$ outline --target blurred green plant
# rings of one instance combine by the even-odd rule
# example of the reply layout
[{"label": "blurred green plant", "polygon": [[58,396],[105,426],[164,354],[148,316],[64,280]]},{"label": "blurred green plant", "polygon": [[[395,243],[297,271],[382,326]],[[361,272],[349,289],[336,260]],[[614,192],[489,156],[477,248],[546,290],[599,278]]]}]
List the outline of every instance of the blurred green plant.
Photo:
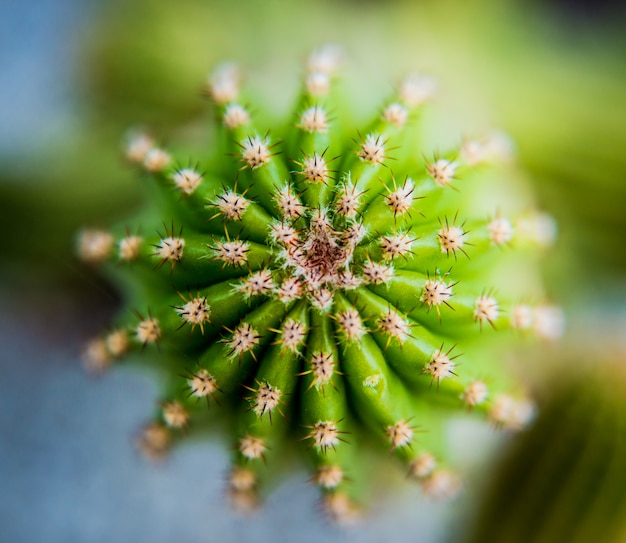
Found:
[{"label": "blurred green plant", "polygon": [[45,272],[48,282],[57,279],[64,281],[78,272],[73,256],[73,236],[78,224],[87,221],[95,225],[114,211],[129,210],[137,206],[140,192],[132,183],[132,173],[123,168],[117,150],[120,135],[116,132],[113,139],[100,126],[86,135],[66,134],[63,142],[56,143],[54,148],[42,150],[35,155],[20,159],[16,164],[7,163],[0,177],[0,229],[11,234],[0,249],[1,269],[13,277],[32,277]]},{"label": "blurred green plant", "polygon": [[[125,157],[143,169],[142,184],[148,195],[145,206],[109,230],[86,229],[78,237],[77,253],[86,263],[100,265],[124,291],[126,305],[114,327],[88,344],[85,358],[88,368],[99,371],[131,354],[160,372],[164,389],[155,415],[139,435],[139,447],[150,457],[160,457],[185,435],[186,426],[206,422],[208,404],[235,419],[228,425],[235,453],[228,491],[237,505],[249,506],[285,461],[285,452],[302,440],[327,513],[338,522],[350,519],[355,511],[348,497],[359,500],[379,462],[393,453],[429,496],[449,497],[458,491],[458,478],[436,464],[449,456],[443,438],[449,414],[470,411],[509,429],[521,428],[532,416],[532,406],[504,360],[525,335],[548,341],[559,338],[564,320],[560,310],[547,302],[538,271],[542,253],[554,242],[554,220],[535,210],[525,179],[510,162],[508,142],[497,135],[469,141],[446,151],[426,150],[419,121],[436,85],[430,76],[409,75],[368,122],[355,125],[351,120],[352,100],[336,90],[337,49],[328,47],[309,56],[300,94],[286,120],[265,124],[256,113],[258,101],[240,94],[238,71],[230,64],[219,67],[206,86],[215,108],[213,145],[196,153],[184,145],[161,146],[143,131],[130,136]],[[363,459],[363,450],[376,450],[377,460]]]},{"label": "blurred green plant", "polygon": [[[4,258],[18,263],[23,253],[34,254],[42,248],[39,240],[51,237],[55,227],[63,227],[54,238],[65,238],[64,221],[80,220],[89,203],[83,180],[99,174],[91,165],[102,160],[114,167],[111,134],[125,133],[130,123],[148,125],[158,138],[166,126],[190,124],[189,131],[199,127],[198,119],[203,107],[198,81],[226,50],[247,65],[249,77],[266,107],[257,113],[268,120],[281,114],[282,105],[296,90],[287,82],[275,85],[287,70],[296,70],[304,52],[323,41],[342,41],[354,54],[346,90],[353,98],[358,112],[376,107],[371,97],[384,94],[389,87],[386,82],[408,68],[429,71],[441,81],[446,118],[430,119],[433,141],[424,142],[435,147],[453,144],[444,137],[470,125],[475,133],[487,128],[504,127],[517,143],[522,165],[532,174],[541,205],[553,211],[564,233],[551,274],[553,287],[566,291],[604,274],[621,274],[624,269],[624,251],[616,251],[626,226],[621,206],[626,199],[624,146],[626,142],[626,111],[620,104],[626,92],[625,42],[616,34],[601,35],[591,27],[583,31],[564,16],[535,2],[531,7],[516,0],[478,0],[469,4],[446,0],[415,3],[403,0],[381,3],[332,2],[328,0],[301,2],[287,7],[278,0],[251,0],[233,3],[186,0],[169,5],[155,0],[113,1],[106,4],[85,36],[81,85],[87,114],[78,139],[69,133],[60,140],[78,140],[76,153],[65,157],[66,145],[49,150],[43,159],[22,161],[18,176],[5,169],[0,187],[0,202],[5,203],[4,225],[9,228],[18,216],[49,216],[45,203],[33,206],[33,194],[39,190],[64,199],[63,221],[30,222],[30,236],[0,250]],[[124,175],[111,169],[99,186],[102,198],[125,198],[114,183]],[[379,72],[375,81],[364,82],[363,73]],[[57,165],[47,169],[46,159]],[[280,49],[280,63],[274,61]],[[373,93],[362,92],[366,85]]]},{"label": "blurred green plant", "polygon": [[544,385],[543,398],[539,403],[539,415],[534,425],[516,440],[487,484],[487,491],[476,516],[471,522],[470,537],[460,539],[467,543],[501,542],[512,543],[587,543],[595,540],[604,543],[621,543],[626,539],[626,359],[618,355],[607,360],[608,352],[604,351],[583,360],[578,353],[567,358],[568,364],[546,381],[549,387]]},{"label": "blurred green plant", "polygon": [[[626,92],[625,42],[615,34],[604,35],[577,27],[567,16],[536,3],[530,10],[525,2],[481,0],[477,2],[403,2],[358,5],[358,25],[346,23],[357,16],[354,2],[304,2],[290,10],[282,2],[208,3],[188,0],[170,9],[153,9],[153,0],[140,0],[121,9],[113,3],[111,20],[105,19],[92,44],[90,81],[95,103],[107,111],[114,107],[121,118],[135,118],[157,126],[164,122],[190,119],[199,112],[199,103],[187,99],[197,88],[196,80],[224,49],[251,66],[251,77],[270,107],[281,105],[287,95],[266,87],[259,74],[275,73],[276,65],[266,62],[283,43],[296,43],[303,47],[338,38],[359,54],[358,61],[371,69],[394,73],[408,62],[437,76],[447,90],[444,99],[449,110],[466,127],[469,120],[484,129],[486,123],[504,127],[518,145],[521,162],[534,177],[541,204],[553,210],[565,233],[564,243],[572,252],[562,251],[560,263],[553,273],[564,290],[599,274],[624,271],[624,253],[616,250],[626,225],[621,207],[626,198],[625,168],[626,110],[620,105]],[[359,66],[350,78],[358,83],[349,91],[355,100],[365,100]],[[303,49],[294,48],[281,54],[281,66],[292,66]],[[260,37],[253,50],[242,36]],[[603,263],[592,268],[586,265],[590,260]],[[220,22],[208,30],[207,21]]]}]

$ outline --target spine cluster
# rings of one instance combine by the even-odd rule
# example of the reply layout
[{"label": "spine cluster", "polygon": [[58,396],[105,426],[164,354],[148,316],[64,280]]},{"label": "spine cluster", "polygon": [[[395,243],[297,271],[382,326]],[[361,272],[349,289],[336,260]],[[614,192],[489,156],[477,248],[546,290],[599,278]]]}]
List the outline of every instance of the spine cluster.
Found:
[{"label": "spine cluster", "polygon": [[[381,462],[393,454],[427,493],[441,498],[457,493],[459,479],[443,466],[447,452],[439,446],[447,411],[453,407],[487,417],[499,426],[518,428],[533,414],[527,398],[503,390],[512,384],[490,343],[496,336],[557,338],[562,328],[561,310],[545,302],[539,283],[531,280],[519,287],[515,278],[494,279],[503,262],[515,262],[532,277],[536,270],[536,254],[552,242],[555,227],[548,216],[501,201],[496,208],[480,209],[481,192],[503,150],[498,137],[467,141],[444,155],[419,147],[421,109],[436,89],[431,78],[408,76],[365,128],[342,124],[342,103],[334,86],[339,59],[335,49],[323,49],[311,56],[290,125],[259,127],[241,95],[239,71],[231,64],[217,68],[204,89],[214,105],[217,132],[208,152],[197,157],[164,149],[146,133],[133,134],[127,143],[126,158],[143,171],[142,180],[150,194],[147,208],[109,230],[83,230],[78,239],[78,255],[89,264],[102,264],[126,289],[128,302],[115,327],[89,344],[84,358],[91,369],[102,370],[114,361],[131,355],[147,359],[166,374],[157,417],[140,432],[139,447],[151,457],[162,457],[187,429],[207,421],[207,408],[233,412],[234,458],[227,489],[235,504],[247,509],[256,504],[262,481],[275,471],[284,448],[299,446],[311,465],[313,481],[323,492],[323,506],[333,520],[350,520],[357,512],[352,481],[372,473],[359,457],[359,447],[381,447]],[[491,381],[503,389],[491,392]]]}]

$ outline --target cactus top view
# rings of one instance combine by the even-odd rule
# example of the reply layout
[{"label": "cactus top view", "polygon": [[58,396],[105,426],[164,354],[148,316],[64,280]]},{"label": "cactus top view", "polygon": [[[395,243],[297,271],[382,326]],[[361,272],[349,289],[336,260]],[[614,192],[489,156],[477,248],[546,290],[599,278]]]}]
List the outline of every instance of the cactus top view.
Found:
[{"label": "cactus top view", "polygon": [[508,367],[517,343],[558,338],[563,325],[561,311],[550,303],[541,285],[538,261],[553,240],[556,228],[550,216],[537,211],[511,159],[511,143],[500,133],[474,140],[458,137],[458,146],[447,150],[423,148],[423,109],[437,88],[432,78],[418,74],[406,77],[365,126],[352,126],[348,98],[337,91],[338,50],[329,46],[313,53],[307,61],[300,93],[289,116],[269,126],[258,125],[255,101],[243,96],[238,68],[228,63],[217,68],[204,88],[213,105],[213,124],[208,145],[199,153],[158,144],[146,131],[133,132],[126,141],[125,158],[139,169],[146,205],[108,229],[86,229],[79,233],[76,252],[84,262],[99,265],[121,290],[126,304],[113,326],[87,346],[84,357],[89,369],[102,370],[118,359],[140,360],[160,373],[162,389],[154,415],[138,434],[137,445],[148,457],[162,458],[177,441],[216,425],[226,429],[233,439],[232,466],[227,484],[229,498],[242,509],[254,507],[267,484],[295,450],[308,462],[312,483],[321,487],[323,510],[334,520],[347,521],[356,515],[364,481],[371,480],[377,463],[396,463],[432,497],[449,497],[459,491],[460,481],[447,464],[446,421],[452,416],[482,417],[500,427],[519,429],[533,416],[532,403]]}]

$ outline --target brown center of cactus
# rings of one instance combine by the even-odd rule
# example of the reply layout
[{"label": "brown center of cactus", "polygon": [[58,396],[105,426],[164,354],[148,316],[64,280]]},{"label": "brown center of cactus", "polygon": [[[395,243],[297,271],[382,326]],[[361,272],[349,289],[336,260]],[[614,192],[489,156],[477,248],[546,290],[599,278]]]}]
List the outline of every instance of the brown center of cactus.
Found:
[{"label": "brown center of cactus", "polygon": [[301,244],[297,244],[292,254],[292,260],[308,285],[314,288],[326,283],[337,285],[339,278],[339,272],[346,267],[352,252],[351,247],[341,244],[336,231],[327,223],[313,224],[307,235],[306,240]]}]

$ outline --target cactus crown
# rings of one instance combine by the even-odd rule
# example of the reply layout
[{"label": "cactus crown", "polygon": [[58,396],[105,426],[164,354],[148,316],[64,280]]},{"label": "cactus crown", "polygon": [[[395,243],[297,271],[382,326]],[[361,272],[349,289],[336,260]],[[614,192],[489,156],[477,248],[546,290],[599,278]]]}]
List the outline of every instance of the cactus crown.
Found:
[{"label": "cactus crown", "polygon": [[[533,252],[551,239],[551,221],[543,215],[525,214],[515,222],[493,210],[490,217],[475,216],[472,202],[489,165],[502,154],[498,138],[467,142],[447,154],[425,154],[414,139],[422,106],[435,91],[432,79],[415,75],[404,80],[379,114],[362,130],[342,126],[333,84],[338,61],[335,49],[324,49],[310,56],[293,123],[268,131],[257,126],[240,96],[239,72],[230,64],[217,69],[205,87],[214,104],[218,129],[209,152],[192,163],[186,156],[161,149],[147,134],[134,134],[127,143],[126,159],[142,167],[151,194],[148,207],[109,232],[89,230],[79,236],[78,253],[85,261],[104,264],[127,289],[128,307],[113,330],[89,344],[86,359],[92,368],[101,368],[133,351],[164,369],[165,387],[157,418],[142,430],[138,445],[151,457],[161,457],[186,427],[203,419],[207,404],[235,412],[233,468],[227,486],[235,504],[245,507],[255,504],[260,484],[290,441],[302,440],[314,473],[312,481],[323,490],[325,510],[336,520],[350,519],[355,511],[352,481],[364,476],[358,444],[379,444],[399,458],[427,493],[442,496],[458,490],[458,479],[438,464],[447,454],[440,446],[443,415],[454,406],[486,414],[499,425],[518,427],[530,416],[527,404],[508,396],[490,397],[485,379],[490,365],[498,377],[504,372],[487,346],[495,334],[507,334],[507,328],[532,329],[544,338],[558,335],[561,314],[551,306],[513,305],[529,293],[512,281],[504,299],[492,288],[499,263],[517,258],[523,268],[534,269]],[[504,386],[506,379],[495,378],[492,382]]]}]

